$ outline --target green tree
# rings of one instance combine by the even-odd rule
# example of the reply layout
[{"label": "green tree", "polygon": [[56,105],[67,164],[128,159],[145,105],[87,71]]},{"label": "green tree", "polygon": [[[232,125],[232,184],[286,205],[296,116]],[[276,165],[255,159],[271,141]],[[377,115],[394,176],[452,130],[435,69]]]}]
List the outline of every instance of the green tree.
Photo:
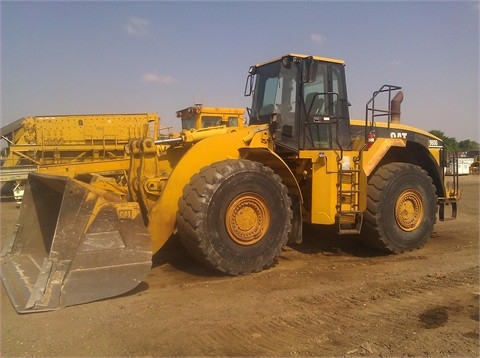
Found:
[{"label": "green tree", "polygon": [[467,139],[468,140],[463,140],[458,143],[459,147],[461,151],[467,151],[478,150],[480,149],[480,145],[478,142]]}]

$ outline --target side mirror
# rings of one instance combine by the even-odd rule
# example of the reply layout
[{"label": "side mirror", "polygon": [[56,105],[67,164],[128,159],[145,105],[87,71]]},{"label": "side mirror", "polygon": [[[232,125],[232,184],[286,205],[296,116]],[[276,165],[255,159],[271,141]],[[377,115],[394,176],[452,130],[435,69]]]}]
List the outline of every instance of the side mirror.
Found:
[{"label": "side mirror", "polygon": [[253,85],[254,81],[253,82],[254,76],[253,74],[249,74],[247,77],[245,86],[244,95],[246,97],[250,96],[252,93],[253,89]]}]

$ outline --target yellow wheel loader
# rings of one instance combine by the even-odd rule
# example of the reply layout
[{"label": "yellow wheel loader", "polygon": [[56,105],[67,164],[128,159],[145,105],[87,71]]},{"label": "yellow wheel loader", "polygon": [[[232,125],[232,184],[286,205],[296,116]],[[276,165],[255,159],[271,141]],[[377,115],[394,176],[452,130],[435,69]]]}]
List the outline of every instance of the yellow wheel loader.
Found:
[{"label": "yellow wheel loader", "polygon": [[350,120],[343,60],[288,53],[280,58],[250,67],[244,94],[252,97],[252,106],[248,109],[249,125],[245,127],[218,127],[184,130],[178,135],[155,140],[147,137],[130,141],[130,163],[127,189],[98,175],[85,175],[74,179],[36,174],[30,175],[15,235],[2,251],[2,279],[16,310],[22,312],[50,310],[122,294],[141,282],[150,269],[151,257],[173,236],[178,237],[193,258],[213,269],[229,275],[249,274],[270,267],[288,242],[302,242],[302,223],[336,226],[338,234],[356,235],[366,244],[388,253],[399,253],[424,246],[431,233],[436,219],[445,220],[445,206],[452,206],[451,218],[456,216],[458,184],[455,176],[448,187],[444,176],[445,155],[442,141],[428,133],[400,123],[400,105],[403,95],[398,86],[385,85],[375,92],[366,106],[365,120]]}]

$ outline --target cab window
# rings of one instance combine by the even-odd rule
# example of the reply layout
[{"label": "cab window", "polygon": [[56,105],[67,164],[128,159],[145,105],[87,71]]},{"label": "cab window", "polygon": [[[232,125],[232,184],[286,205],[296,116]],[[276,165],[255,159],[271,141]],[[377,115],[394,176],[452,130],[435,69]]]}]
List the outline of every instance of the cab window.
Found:
[{"label": "cab window", "polygon": [[228,116],[227,124],[228,122],[227,126],[231,127],[235,127],[238,126],[238,117],[234,116],[230,116],[229,118]]},{"label": "cab window", "polygon": [[221,125],[222,119],[222,117],[220,116],[211,116],[205,115],[207,116],[202,116],[201,120],[202,126],[202,128],[217,126]]}]

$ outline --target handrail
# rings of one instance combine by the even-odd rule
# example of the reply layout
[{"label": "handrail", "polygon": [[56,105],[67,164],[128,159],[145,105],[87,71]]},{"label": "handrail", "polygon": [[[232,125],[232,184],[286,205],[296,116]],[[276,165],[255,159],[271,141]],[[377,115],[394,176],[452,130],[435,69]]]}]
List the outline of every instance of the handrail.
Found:
[{"label": "handrail", "polygon": [[[368,127],[373,128],[375,125],[375,118],[378,117],[387,116],[388,129],[390,126],[392,111],[391,106],[392,96],[392,92],[400,90],[401,88],[400,86],[390,85],[385,84],[378,90],[374,92],[370,100],[366,103],[365,124],[365,141],[367,141],[367,137],[369,132],[367,129]],[[380,109],[375,107],[375,100],[377,96],[382,93],[388,93],[388,109]],[[369,124],[369,119],[371,123]]]}]

